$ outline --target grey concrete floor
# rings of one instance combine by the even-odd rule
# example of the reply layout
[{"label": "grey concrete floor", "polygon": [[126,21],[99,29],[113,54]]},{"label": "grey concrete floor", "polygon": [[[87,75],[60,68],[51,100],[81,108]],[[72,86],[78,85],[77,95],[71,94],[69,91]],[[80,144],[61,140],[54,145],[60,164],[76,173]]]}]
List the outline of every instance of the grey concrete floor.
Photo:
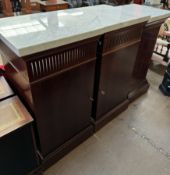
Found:
[{"label": "grey concrete floor", "polygon": [[162,95],[158,88],[158,87],[162,80],[162,76],[150,70],[148,73],[148,80],[151,85],[149,91],[130,105],[128,109],[113,120],[86,141],[76,148],[62,159],[47,170],[44,174],[47,175],[170,175],[170,98]]}]

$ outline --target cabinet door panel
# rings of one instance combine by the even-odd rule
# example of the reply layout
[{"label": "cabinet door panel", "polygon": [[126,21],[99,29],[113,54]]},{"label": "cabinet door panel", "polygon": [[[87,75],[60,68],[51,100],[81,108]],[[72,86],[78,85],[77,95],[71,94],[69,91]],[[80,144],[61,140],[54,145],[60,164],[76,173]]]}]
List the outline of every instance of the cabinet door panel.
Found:
[{"label": "cabinet door panel", "polygon": [[53,151],[60,146],[73,137],[81,131],[90,125],[91,109],[92,103],[91,105],[90,97],[92,96],[94,76],[94,71],[95,61],[94,61],[71,70],[56,76],[40,83],[36,84],[32,86],[33,94],[35,93],[39,98],[35,98],[34,101],[37,106],[35,106],[35,115],[37,122],[37,127],[39,135],[41,148],[42,153],[44,156]]},{"label": "cabinet door panel", "polygon": [[121,103],[125,100],[127,99],[127,97],[129,90],[129,84],[130,78],[132,75],[132,73],[136,57],[137,50],[139,43],[135,44],[119,50],[115,52],[110,53],[104,56],[103,55],[101,66],[101,74],[99,86],[98,99],[97,111],[96,118],[100,118],[103,115],[108,112]]}]

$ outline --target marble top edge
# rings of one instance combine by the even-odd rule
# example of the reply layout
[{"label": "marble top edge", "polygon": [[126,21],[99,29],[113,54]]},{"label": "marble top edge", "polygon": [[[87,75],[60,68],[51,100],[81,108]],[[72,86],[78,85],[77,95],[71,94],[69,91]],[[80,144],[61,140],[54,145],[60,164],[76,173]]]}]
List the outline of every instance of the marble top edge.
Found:
[{"label": "marble top edge", "polygon": [[140,11],[140,13],[145,14],[150,16],[150,20],[148,20],[148,23],[156,21],[162,19],[170,17],[170,11],[166,9],[161,9],[154,7],[145,5],[133,4],[127,4],[129,5],[124,5],[124,10],[129,10],[132,15],[134,15],[133,11],[134,12],[136,10]]},{"label": "marble top edge", "polygon": [[[68,44],[99,35],[103,34],[107,32],[130,26],[135,24],[149,21],[151,22],[156,19],[158,20],[164,18],[165,16],[169,16],[170,13],[165,12],[156,16],[148,14],[143,14],[132,12],[134,8],[137,10],[142,8],[144,12],[146,8],[139,5],[132,4],[134,5],[127,5],[115,7],[106,5],[102,5],[86,7],[50,12],[34,14],[16,17],[12,17],[0,19],[0,37],[7,46],[11,48],[17,56],[21,57],[57,47]],[[76,22],[79,21],[79,23]]]},{"label": "marble top edge", "polygon": [[99,29],[88,32],[85,32],[75,36],[64,37],[60,39],[54,40],[49,43],[50,42],[45,42],[40,44],[29,46],[29,48],[27,47],[17,48],[11,43],[9,43],[7,39],[5,37],[1,36],[3,41],[17,56],[21,57],[37,53],[42,51],[51,49],[76,42],[89,38],[95,37],[96,36],[101,35],[105,33],[123,28],[134,25],[140,23],[145,22],[151,17],[147,16],[141,18],[132,20],[124,23],[120,23],[112,25]]},{"label": "marble top edge", "polygon": [[[38,48],[39,46],[39,52],[44,51],[44,47],[45,48],[46,48],[45,50],[47,50],[62,46],[66,45],[65,40],[67,40],[67,44],[69,44],[80,41],[85,39],[90,38],[101,35],[108,32],[116,30],[123,28],[140,23],[145,22],[146,20],[146,18],[143,18],[139,20],[141,21],[131,21],[127,24],[121,23],[116,25],[115,24],[113,29],[113,26],[108,26],[108,27],[101,30],[96,30],[92,31],[89,33],[83,33],[79,35],[75,36],[72,36],[58,40],[58,45],[55,40],[49,44],[50,43],[43,43],[39,45],[37,45]],[[29,55],[29,54],[33,54],[37,52],[37,50],[33,48],[36,46],[32,46],[30,49],[31,51],[32,52],[28,54],[27,50],[27,48],[19,49],[17,53],[18,56],[20,57]],[[15,51],[17,51],[16,49]]]}]

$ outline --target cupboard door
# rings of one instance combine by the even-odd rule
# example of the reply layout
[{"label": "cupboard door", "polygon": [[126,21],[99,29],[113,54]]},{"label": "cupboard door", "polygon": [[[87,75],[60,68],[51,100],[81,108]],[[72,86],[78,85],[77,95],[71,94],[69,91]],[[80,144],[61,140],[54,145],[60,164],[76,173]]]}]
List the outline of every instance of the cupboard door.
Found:
[{"label": "cupboard door", "polygon": [[136,58],[136,54],[138,49],[139,44],[137,43],[135,44],[127,47],[103,56],[101,66],[101,74],[99,86],[98,99],[97,109],[96,118],[100,118],[100,117],[108,112],[118,105],[122,103],[125,99],[126,101],[129,92],[129,88],[130,78],[132,74],[133,69]]}]

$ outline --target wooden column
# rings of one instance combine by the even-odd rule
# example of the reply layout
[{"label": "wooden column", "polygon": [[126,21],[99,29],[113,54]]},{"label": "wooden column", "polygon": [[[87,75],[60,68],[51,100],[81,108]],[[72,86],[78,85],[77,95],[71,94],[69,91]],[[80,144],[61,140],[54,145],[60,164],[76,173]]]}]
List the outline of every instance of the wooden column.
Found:
[{"label": "wooden column", "polygon": [[4,16],[13,16],[12,6],[10,0],[2,0],[2,4],[3,12]]},{"label": "wooden column", "polygon": [[150,23],[147,23],[142,34],[141,41],[137,55],[133,71],[131,79],[131,86],[129,90],[128,98],[131,102],[144,93],[148,90],[149,86],[149,84],[146,77],[147,75],[148,70],[151,63],[151,59],[156,41],[159,30],[161,25],[165,20],[166,19],[159,19],[161,20]]},{"label": "wooden column", "polygon": [[32,12],[31,8],[31,4],[30,0],[21,0],[22,11],[24,14],[28,14]]},{"label": "wooden column", "polygon": [[143,0],[134,0],[133,2],[136,4],[143,4]]}]

